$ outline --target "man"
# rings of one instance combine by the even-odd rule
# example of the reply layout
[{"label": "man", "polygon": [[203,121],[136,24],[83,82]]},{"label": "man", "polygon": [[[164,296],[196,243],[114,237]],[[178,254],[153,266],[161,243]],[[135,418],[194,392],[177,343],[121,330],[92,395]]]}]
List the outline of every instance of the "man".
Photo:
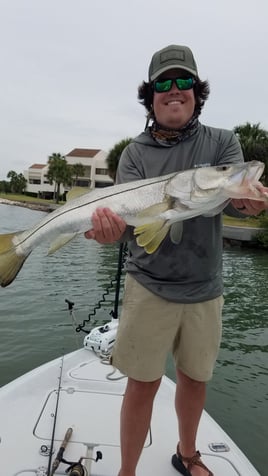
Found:
[{"label": "man", "polygon": [[[130,240],[124,300],[117,339],[112,358],[113,364],[129,377],[121,411],[121,449],[122,461],[119,476],[134,476],[150,423],[154,398],[164,373],[167,353],[172,349],[177,373],[176,409],[179,425],[179,440],[176,453],[172,457],[172,465],[184,476],[212,476],[212,472],[204,465],[196,448],[196,436],[205,401],[206,382],[211,378],[221,339],[221,313],[223,301],[221,214],[211,218],[199,217],[184,222],[182,237],[175,244],[168,235],[154,255],[149,255],[137,245],[131,230],[121,218],[108,209],[98,209],[93,218],[94,228],[84,235],[88,238],[95,239],[100,243],[108,243],[126,239]],[[232,132],[201,125],[198,118],[209,93],[208,82],[200,80],[195,60],[190,49],[186,46],[172,45],[154,53],[149,68],[149,81],[139,86],[139,100],[147,108],[148,116],[145,131],[130,143],[122,154],[117,173],[118,183],[168,174],[172,172],[196,167],[239,162],[243,160],[240,144]],[[247,200],[233,200],[225,211],[234,216],[253,215],[264,209],[264,203]]]}]

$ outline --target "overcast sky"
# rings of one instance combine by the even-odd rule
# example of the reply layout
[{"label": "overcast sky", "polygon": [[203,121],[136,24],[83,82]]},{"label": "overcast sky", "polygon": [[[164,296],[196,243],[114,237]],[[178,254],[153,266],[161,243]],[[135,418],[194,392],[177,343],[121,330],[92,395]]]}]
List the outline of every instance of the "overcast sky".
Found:
[{"label": "overcast sky", "polygon": [[268,0],[161,0],[0,0],[1,85],[0,90],[1,132],[0,179],[5,179],[8,171],[13,170],[20,173],[34,163],[46,163],[49,155],[55,152],[65,155],[74,148],[99,148],[109,151],[117,141],[127,137],[133,137],[143,130],[145,122],[145,109],[137,102],[137,87],[143,80],[147,80],[148,67],[152,54],[157,50],[170,44],[185,44],[192,48],[197,62],[201,79],[208,79],[211,87],[211,94],[201,115],[201,121],[208,125],[230,129],[245,122],[260,123],[263,128],[268,129],[268,55],[268,37],[267,32]]}]

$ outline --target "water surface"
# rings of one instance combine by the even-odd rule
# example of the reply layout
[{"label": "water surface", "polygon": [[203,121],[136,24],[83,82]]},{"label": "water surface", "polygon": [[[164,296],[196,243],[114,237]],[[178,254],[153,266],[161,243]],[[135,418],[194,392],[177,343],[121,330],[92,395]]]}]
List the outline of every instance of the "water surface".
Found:
[{"label": "water surface", "polygon": [[[74,332],[65,301],[66,297],[75,303],[77,324],[83,321],[98,303],[110,281],[116,274],[118,250],[115,246],[101,246],[94,242],[90,242],[80,237],[54,255],[46,256],[47,246],[43,245],[36,249],[28,259],[16,279],[8,288],[0,288],[0,386],[27,371],[55,357],[71,351],[81,344],[84,334]],[[268,431],[267,420],[268,408],[267,367],[268,347],[268,295],[267,291],[268,255],[266,251],[233,248],[223,251],[225,294],[225,303],[223,317],[223,338],[220,352],[213,379],[208,386],[207,410],[230,435],[247,455],[263,476],[267,475],[267,451]],[[6,205],[0,205],[0,233],[24,229],[39,221],[44,213]],[[97,320],[109,319],[114,295],[113,293],[97,314]],[[169,376],[174,379],[174,371],[170,360],[167,370]]]}]

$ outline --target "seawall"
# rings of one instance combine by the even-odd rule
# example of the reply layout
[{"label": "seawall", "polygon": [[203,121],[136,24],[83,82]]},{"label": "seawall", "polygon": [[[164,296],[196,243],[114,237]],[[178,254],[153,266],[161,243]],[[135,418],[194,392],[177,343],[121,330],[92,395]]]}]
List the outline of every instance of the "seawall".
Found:
[{"label": "seawall", "polygon": [[0,198],[0,204],[4,204],[14,206],[18,206],[31,209],[34,210],[47,212],[48,213],[52,211],[58,207],[58,205],[57,204],[49,203],[43,203],[23,201],[16,201]]}]

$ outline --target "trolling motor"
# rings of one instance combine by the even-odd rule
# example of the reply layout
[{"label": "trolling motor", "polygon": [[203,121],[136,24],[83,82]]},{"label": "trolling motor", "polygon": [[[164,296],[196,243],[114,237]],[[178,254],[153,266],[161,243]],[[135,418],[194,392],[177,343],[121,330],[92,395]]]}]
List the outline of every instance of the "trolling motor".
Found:
[{"label": "trolling motor", "polygon": [[108,356],[115,342],[118,326],[118,319],[112,319],[110,322],[102,326],[95,327],[84,339],[84,348],[92,350],[100,355]]},{"label": "trolling motor", "polygon": [[71,312],[73,309],[75,303],[67,299],[65,299],[65,301],[68,305],[68,310]]},{"label": "trolling motor", "polygon": [[[104,356],[108,356],[115,342],[118,326],[117,310],[112,312],[111,313],[112,317],[111,321],[103,325],[94,328],[88,333],[84,339],[84,348],[87,349],[93,350],[96,354]],[[67,303],[69,311],[73,321],[75,322],[74,311],[74,302],[73,302],[65,298],[65,302]]]}]

